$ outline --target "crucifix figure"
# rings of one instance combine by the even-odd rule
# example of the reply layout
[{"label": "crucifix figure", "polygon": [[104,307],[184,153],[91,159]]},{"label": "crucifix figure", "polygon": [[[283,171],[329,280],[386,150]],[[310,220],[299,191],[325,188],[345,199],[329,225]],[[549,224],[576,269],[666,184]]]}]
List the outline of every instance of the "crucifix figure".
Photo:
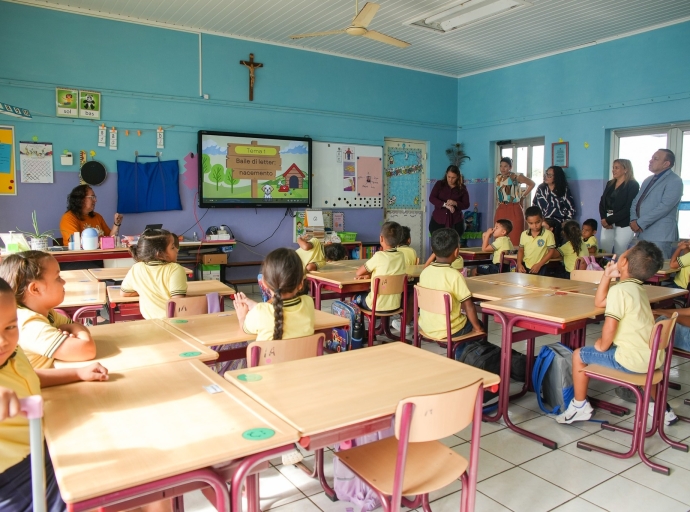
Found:
[{"label": "crucifix figure", "polygon": [[241,60],[240,63],[248,68],[249,72],[249,80],[250,84],[249,91],[249,100],[253,102],[253,95],[255,79],[255,68],[263,67],[263,63],[254,62],[254,54],[250,52],[249,61]]}]

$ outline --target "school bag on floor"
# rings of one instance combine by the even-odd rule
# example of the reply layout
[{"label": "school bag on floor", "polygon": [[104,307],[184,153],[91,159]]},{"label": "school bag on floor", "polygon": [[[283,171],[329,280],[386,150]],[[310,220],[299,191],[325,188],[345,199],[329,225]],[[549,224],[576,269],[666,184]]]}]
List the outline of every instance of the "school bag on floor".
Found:
[{"label": "school bag on floor", "polygon": [[333,328],[330,339],[326,341],[326,349],[333,352],[339,352],[362,348],[363,328],[363,321],[362,314],[359,308],[356,304],[335,300],[332,305],[331,313],[349,320],[349,329],[337,328]]},{"label": "school bag on floor", "polygon": [[541,410],[549,414],[559,414],[565,411],[574,397],[574,391],[572,375],[572,350],[559,343],[542,346],[533,367],[532,380],[538,403]]},{"label": "school bag on floor", "polygon": [[[382,505],[375,492],[349,469],[336,455],[333,460],[334,484],[334,488],[336,495],[339,500],[349,502],[357,506],[362,511],[370,511],[381,507]],[[336,452],[354,447],[359,446],[390,437],[394,434],[394,418],[391,426],[385,430],[368,434],[352,440],[342,442],[334,446],[334,451]]]}]

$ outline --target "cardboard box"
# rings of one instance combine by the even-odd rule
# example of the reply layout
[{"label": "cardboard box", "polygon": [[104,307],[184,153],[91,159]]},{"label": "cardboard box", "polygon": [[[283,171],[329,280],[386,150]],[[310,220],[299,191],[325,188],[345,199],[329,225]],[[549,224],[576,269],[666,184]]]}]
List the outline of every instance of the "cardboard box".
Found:
[{"label": "cardboard box", "polygon": [[202,280],[213,280],[220,281],[221,277],[220,264],[201,264],[202,276]]},{"label": "cardboard box", "polygon": [[202,263],[205,265],[216,265],[227,264],[227,254],[202,254]]}]

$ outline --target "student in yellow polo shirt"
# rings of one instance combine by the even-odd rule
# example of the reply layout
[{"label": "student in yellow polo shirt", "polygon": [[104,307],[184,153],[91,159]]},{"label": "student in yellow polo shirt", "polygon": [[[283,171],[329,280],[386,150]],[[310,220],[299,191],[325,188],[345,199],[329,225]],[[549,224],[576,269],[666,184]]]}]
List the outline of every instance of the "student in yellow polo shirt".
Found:
[{"label": "student in yellow polo shirt", "polygon": [[585,244],[578,222],[573,220],[569,220],[564,223],[562,229],[562,235],[565,243],[557,249],[563,259],[564,273],[561,277],[568,279],[570,278],[570,273],[574,270],[577,259],[588,255],[589,253]]},{"label": "student in yellow polo shirt", "polygon": [[[456,259],[459,250],[458,245],[459,237],[455,230],[448,228],[443,228],[434,232],[431,239],[431,246],[437,260],[421,272],[419,285],[426,288],[448,292],[451,296],[451,328],[452,336],[456,337],[473,332],[484,332],[484,328],[478,318],[471,294],[462,275],[451,267],[451,263]],[[419,328],[428,336],[438,339],[445,339],[447,335],[446,320],[445,315],[431,313],[421,309],[419,316]],[[457,360],[466,346],[461,344],[454,355]],[[462,313],[461,306],[465,309],[467,316]]]},{"label": "student in yellow polo shirt", "polygon": [[671,257],[670,264],[670,268],[674,270],[679,268],[679,271],[676,275],[674,280],[668,285],[677,288],[687,289],[690,279],[690,242],[686,241],[681,241]]},{"label": "student in yellow polo shirt", "polygon": [[556,245],[553,233],[543,227],[544,218],[539,207],[533,206],[527,208],[525,212],[528,229],[521,234],[517,260],[517,272],[537,274],[543,275],[545,271],[544,265],[556,254]]},{"label": "student in yellow polo shirt", "polygon": [[405,257],[406,265],[413,265],[417,264],[417,254],[414,248],[411,247],[411,232],[409,227],[405,226],[401,226],[402,230],[402,238],[400,243],[398,246],[398,251],[403,253]]},{"label": "student in yellow polo shirt", "polygon": [[343,245],[339,243],[328,243],[324,244],[318,239],[309,235],[304,235],[297,240],[299,247],[296,252],[302,262],[304,267],[307,272],[312,272],[321,268],[328,262],[346,259],[347,253]]},{"label": "student in yellow polo shirt", "polygon": [[598,251],[598,243],[596,237],[598,226],[598,222],[594,219],[591,218],[584,221],[581,228],[582,234],[582,239],[586,246],[588,250],[589,255],[595,255]]},{"label": "student in yellow polo shirt", "polygon": [[[499,266],[502,253],[506,251],[512,251],[514,248],[508,235],[512,232],[512,222],[507,219],[497,219],[494,227],[487,230],[482,236],[482,250],[488,252],[493,252],[492,264],[478,265],[476,274],[481,275],[496,274],[500,272]],[[489,239],[493,236],[494,240],[492,243]]]},{"label": "student in yellow polo shirt", "polygon": [[[587,391],[589,378],[583,370],[590,364],[596,364],[629,373],[647,373],[651,352],[648,342],[654,325],[654,319],[646,292],[642,285],[662,267],[664,259],[661,251],[653,242],[642,241],[621,255],[618,261],[609,263],[605,270],[595,296],[595,306],[605,308],[605,318],[602,335],[593,345],[574,350],[572,361],[573,367],[574,397],[566,411],[555,419],[560,423],[571,423],[575,421],[587,421],[592,415],[593,409],[587,400]],[[673,423],[673,412],[667,404],[666,420],[668,425]],[[654,367],[659,368],[664,361],[661,353]],[[610,286],[611,280],[616,277],[620,277],[620,282],[614,286]],[[650,404],[650,411],[653,411],[654,404]]]}]

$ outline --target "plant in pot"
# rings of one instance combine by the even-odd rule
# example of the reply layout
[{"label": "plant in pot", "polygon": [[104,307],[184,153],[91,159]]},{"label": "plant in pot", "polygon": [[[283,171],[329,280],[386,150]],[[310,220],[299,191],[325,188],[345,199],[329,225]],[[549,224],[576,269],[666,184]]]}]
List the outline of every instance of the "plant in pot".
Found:
[{"label": "plant in pot", "polygon": [[59,245],[56,239],[52,237],[53,230],[49,231],[41,232],[38,227],[36,211],[32,211],[32,218],[33,230],[32,232],[17,230],[30,238],[30,248],[33,250],[37,250],[46,251],[48,247],[48,239],[52,239],[56,245]]}]

